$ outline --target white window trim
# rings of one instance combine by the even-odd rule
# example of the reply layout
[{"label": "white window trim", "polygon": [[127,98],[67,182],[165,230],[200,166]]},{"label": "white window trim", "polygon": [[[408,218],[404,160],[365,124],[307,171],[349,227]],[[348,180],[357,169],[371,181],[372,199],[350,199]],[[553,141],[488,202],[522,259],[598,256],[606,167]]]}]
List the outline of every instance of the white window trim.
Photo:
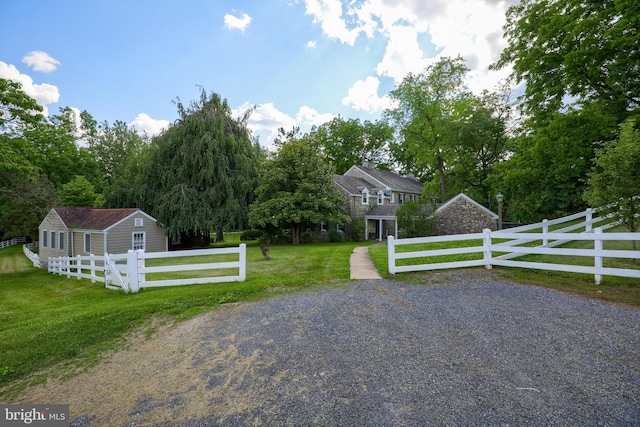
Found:
[{"label": "white window trim", "polygon": [[[132,233],[132,246],[131,246],[133,250],[141,249],[146,251],[146,232],[144,231],[137,231]],[[142,235],[142,248],[135,248],[135,242],[136,244],[135,236],[138,235]]]},{"label": "white window trim", "polygon": [[134,226],[137,227],[143,227],[144,223],[144,219],[142,218],[135,218],[134,221]]},{"label": "white window trim", "polygon": [[365,188],[362,192],[362,205],[368,205],[369,203],[369,193],[368,189]]},{"label": "white window trim", "polygon": [[42,230],[42,241],[40,242],[40,246],[45,248],[48,247],[48,231],[46,230]]},{"label": "white window trim", "polygon": [[379,205],[383,205],[384,203],[384,193],[381,189],[377,194],[377,204]]},{"label": "white window trim", "polygon": [[56,231],[51,231],[50,234],[50,245],[52,249],[56,249]]},{"label": "white window trim", "polygon": [[65,241],[65,233],[61,231],[60,233],[59,231],[58,240],[59,238],[58,246],[59,250],[64,250],[65,248],[64,239]]}]

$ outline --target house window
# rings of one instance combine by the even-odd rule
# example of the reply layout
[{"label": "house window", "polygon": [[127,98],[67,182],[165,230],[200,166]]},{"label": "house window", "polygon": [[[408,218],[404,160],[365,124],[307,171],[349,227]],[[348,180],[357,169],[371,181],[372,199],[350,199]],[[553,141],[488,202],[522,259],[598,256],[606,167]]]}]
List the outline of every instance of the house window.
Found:
[{"label": "house window", "polygon": [[384,195],[383,191],[379,191],[377,194],[377,204],[379,205],[383,205],[384,203]]},{"label": "house window", "polygon": [[142,227],[143,225],[143,218],[135,218],[135,227]]},{"label": "house window", "polygon": [[134,232],[136,233],[132,233],[132,249],[135,250],[145,250],[145,233],[143,232]]},{"label": "house window", "polygon": [[327,231],[327,222],[323,221],[321,224],[320,230],[323,231]]},{"label": "house window", "polygon": [[405,194],[403,193],[399,193],[398,196],[398,204],[404,204],[405,200]]},{"label": "house window", "polygon": [[60,232],[59,235],[59,248],[60,250],[64,250],[64,246],[65,234],[64,232]]},{"label": "house window", "polygon": [[86,253],[90,253],[91,249],[91,234],[89,233],[85,233],[84,236],[84,252]]},{"label": "house window", "polygon": [[54,249],[56,248],[56,233],[55,231],[51,231],[51,248]]},{"label": "house window", "polygon": [[393,204],[395,203],[395,193],[391,192],[390,195],[390,203]]},{"label": "house window", "polygon": [[44,247],[48,247],[47,241],[48,233],[46,230],[43,230],[42,233],[42,239],[41,246]]},{"label": "house window", "polygon": [[369,203],[369,191],[365,188],[362,193],[362,204],[364,205],[368,205]]}]

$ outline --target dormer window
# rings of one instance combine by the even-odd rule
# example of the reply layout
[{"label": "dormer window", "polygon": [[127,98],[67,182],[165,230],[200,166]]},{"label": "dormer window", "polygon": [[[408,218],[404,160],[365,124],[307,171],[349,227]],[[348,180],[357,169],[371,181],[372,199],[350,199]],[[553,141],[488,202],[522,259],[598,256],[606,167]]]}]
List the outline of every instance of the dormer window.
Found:
[{"label": "dormer window", "polygon": [[377,204],[379,205],[383,205],[384,203],[384,193],[381,189],[377,194]]},{"label": "dormer window", "polygon": [[364,205],[368,205],[369,203],[369,192],[367,188],[366,188],[362,190],[362,204]]}]

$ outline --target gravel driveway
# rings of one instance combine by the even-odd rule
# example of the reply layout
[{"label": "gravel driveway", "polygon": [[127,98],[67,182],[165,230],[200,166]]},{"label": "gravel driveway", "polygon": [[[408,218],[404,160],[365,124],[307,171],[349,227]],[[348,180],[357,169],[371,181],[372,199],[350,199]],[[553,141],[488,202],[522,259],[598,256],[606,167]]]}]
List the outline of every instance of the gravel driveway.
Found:
[{"label": "gravel driveway", "polygon": [[550,426],[640,426],[640,309],[598,301],[538,287],[507,283],[480,269],[431,275],[428,285],[411,285],[382,280],[360,281],[337,287],[315,289],[255,302],[229,305],[175,326],[162,327],[151,339],[135,341],[100,365],[72,379],[33,389],[24,396],[27,402],[54,395],[57,403],[71,403],[72,426],[240,426],[249,425],[288,426],[482,426]]}]

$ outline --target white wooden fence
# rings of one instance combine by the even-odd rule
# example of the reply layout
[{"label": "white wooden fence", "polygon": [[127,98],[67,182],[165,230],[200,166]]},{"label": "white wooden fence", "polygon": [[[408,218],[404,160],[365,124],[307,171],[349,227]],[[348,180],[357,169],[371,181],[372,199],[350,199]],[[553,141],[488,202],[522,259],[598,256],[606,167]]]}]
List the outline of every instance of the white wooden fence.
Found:
[{"label": "white wooden fence", "polygon": [[23,245],[23,253],[31,260],[34,267],[40,267],[40,263],[39,256],[38,254],[33,252],[32,249],[33,244],[27,244]]},{"label": "white wooden fence", "polygon": [[19,238],[15,238],[7,240],[1,241],[0,242],[0,248],[4,248],[16,245],[16,244],[23,243],[26,241],[25,237],[21,237]]},{"label": "white wooden fence", "polygon": [[[624,258],[633,259],[640,258],[640,251],[624,250],[603,250],[603,241],[640,241],[640,233],[603,233],[603,230],[617,225],[608,217],[593,218],[594,210],[588,209],[584,212],[555,220],[498,231],[486,230],[482,233],[403,239],[388,238],[388,260],[390,273],[446,269],[479,266],[491,267],[496,266],[515,267],[579,273],[593,274],[596,284],[601,283],[602,275],[640,278],[640,270],[603,267],[603,258]],[[579,256],[593,259],[593,266],[587,266],[557,263],[528,262],[511,259],[528,254],[537,254],[559,256]],[[429,244],[453,241],[479,241],[472,246],[438,249],[397,252],[397,248],[404,245]],[[473,259],[453,262],[426,262],[430,257],[479,253],[483,256],[472,255]],[[562,244],[577,240],[593,242],[593,249],[554,248]],[[425,258],[424,263],[412,265],[398,265],[397,260]],[[584,220],[562,228],[549,232],[549,227],[580,219]],[[520,245],[539,241],[543,244],[533,247]],[[542,232],[524,233],[538,229]],[[593,229],[594,224],[600,224],[599,228]]]},{"label": "white wooden fence", "polygon": [[[106,254],[102,256],[89,255],[85,256],[49,258],[48,265],[49,272],[70,277],[84,278],[105,283],[105,286],[111,289],[122,289],[126,292],[138,292],[141,288],[152,287],[242,281],[246,281],[246,245],[240,243],[239,247],[165,252],[158,252],[146,253],[142,250],[130,251],[125,254]],[[212,262],[159,266],[146,266],[146,260],[166,258],[227,255],[225,254],[238,254],[238,261]],[[238,275],[208,275],[204,277],[196,277],[176,279],[154,280],[149,279],[147,274],[159,273],[196,272],[200,275],[204,271],[217,269],[238,269]]]}]

